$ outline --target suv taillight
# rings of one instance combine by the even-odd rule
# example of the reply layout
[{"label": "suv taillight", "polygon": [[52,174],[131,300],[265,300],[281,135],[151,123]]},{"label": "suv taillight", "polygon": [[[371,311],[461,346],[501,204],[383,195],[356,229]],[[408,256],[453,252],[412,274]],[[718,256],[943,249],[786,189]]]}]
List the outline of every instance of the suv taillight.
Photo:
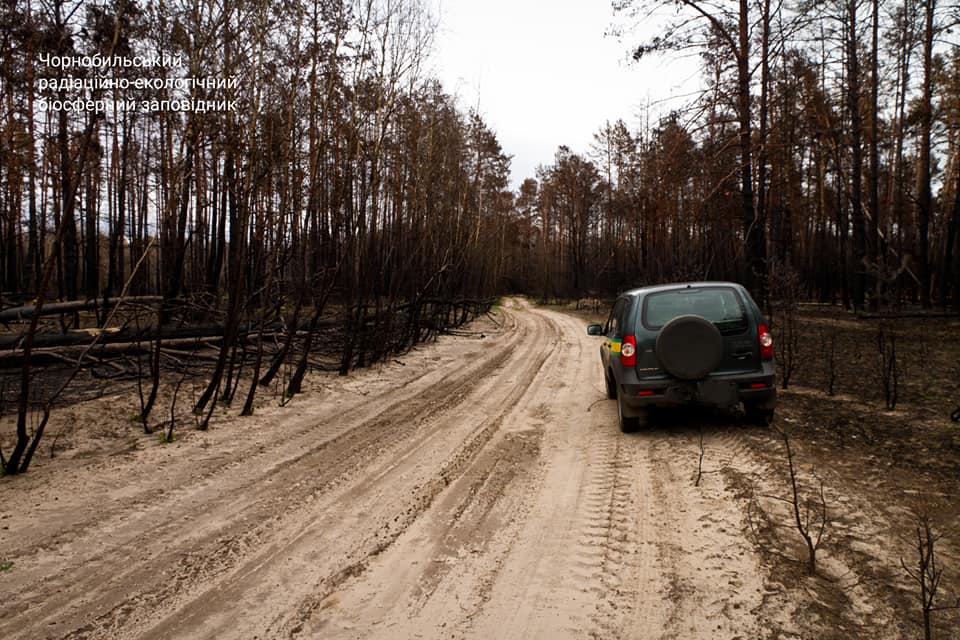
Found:
[{"label": "suv taillight", "polygon": [[621,364],[626,367],[633,367],[636,363],[636,340],[634,335],[625,335],[622,340],[620,354],[621,360]]},{"label": "suv taillight", "polygon": [[758,324],[758,337],[761,360],[767,360],[772,359],[774,354],[773,341],[772,335],[765,324]]}]

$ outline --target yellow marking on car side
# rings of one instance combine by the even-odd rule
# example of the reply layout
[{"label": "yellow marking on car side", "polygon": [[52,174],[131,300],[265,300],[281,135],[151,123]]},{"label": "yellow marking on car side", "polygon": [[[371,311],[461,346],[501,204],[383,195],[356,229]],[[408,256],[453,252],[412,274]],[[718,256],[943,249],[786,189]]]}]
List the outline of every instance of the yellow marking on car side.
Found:
[{"label": "yellow marking on car side", "polygon": [[623,340],[618,339],[614,340],[606,340],[603,346],[608,349],[613,353],[620,354],[622,341]]}]

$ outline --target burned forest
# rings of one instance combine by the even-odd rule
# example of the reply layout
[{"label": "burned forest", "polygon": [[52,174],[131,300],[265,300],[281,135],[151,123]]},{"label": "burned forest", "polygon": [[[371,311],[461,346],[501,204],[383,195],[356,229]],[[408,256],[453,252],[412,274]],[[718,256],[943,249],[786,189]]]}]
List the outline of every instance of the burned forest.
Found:
[{"label": "burned forest", "polygon": [[5,472],[26,471],[52,406],[74,386],[88,384],[91,376],[138,379],[140,421],[149,429],[159,379],[203,375],[208,382],[193,407],[201,416],[211,403],[235,401],[249,413],[257,389],[282,380],[285,398],[297,393],[307,370],[319,366],[347,371],[379,362],[485,311],[504,271],[501,230],[509,213],[508,159],[481,117],[463,112],[422,70],[434,25],[416,3],[297,3],[282,7],[264,3],[55,3],[42,7],[25,3],[6,4],[3,17],[3,124],[2,323],[3,414],[17,413],[15,445],[3,438]]},{"label": "burned forest", "polygon": [[[607,638],[715,640],[954,638],[960,625],[960,81],[960,7],[944,0],[616,0],[612,3],[431,0],[10,0],[0,4],[0,632],[3,638],[344,638]],[[602,48],[579,31],[599,14],[636,82],[636,100],[576,132],[567,114],[599,96],[603,69],[576,66]],[[714,337],[713,364],[684,376],[670,370],[659,340],[682,317]],[[452,37],[464,37],[465,48],[487,74],[473,101],[467,75],[451,81]],[[690,310],[697,290],[731,293],[720,312]],[[569,120],[533,153],[524,145],[555,117]],[[666,292],[679,300],[648,324],[646,301]],[[699,366],[705,346],[682,334],[673,340]],[[692,63],[692,79],[664,69],[677,59]]]},{"label": "burned forest", "polygon": [[[632,50],[635,58],[692,50],[701,55],[704,90],[688,104],[631,128],[621,119],[600,125],[589,150],[560,145],[554,157],[512,190],[509,155],[480,113],[463,108],[429,72],[437,21],[425,4],[402,1],[258,3],[54,2],[13,2],[3,7],[0,144],[0,415],[16,416],[15,434],[3,433],[0,452],[6,474],[27,470],[53,408],[108,380],[136,382],[138,421],[148,430],[162,426],[155,400],[160,384],[186,380],[204,388],[190,403],[206,429],[214,403],[238,404],[249,415],[259,388],[285,400],[298,393],[309,370],[366,367],[457,327],[488,310],[496,295],[521,292],[545,301],[586,297],[606,299],[626,287],[669,281],[724,278],[746,283],[767,309],[804,300],[840,305],[854,312],[895,312],[903,306],[960,311],[960,55],[953,34],[957,8],[931,2],[733,3],[680,2],[681,20]],[[669,4],[614,3],[624,33],[638,43],[629,25]]]}]

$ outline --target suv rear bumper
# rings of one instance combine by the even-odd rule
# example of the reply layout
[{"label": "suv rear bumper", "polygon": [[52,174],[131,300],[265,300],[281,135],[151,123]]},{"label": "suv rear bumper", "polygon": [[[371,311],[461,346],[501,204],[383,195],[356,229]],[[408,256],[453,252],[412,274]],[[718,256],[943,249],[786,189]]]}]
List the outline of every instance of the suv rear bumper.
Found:
[{"label": "suv rear bumper", "polygon": [[726,408],[732,408],[742,402],[760,409],[773,409],[776,404],[776,383],[773,361],[763,363],[762,370],[753,372],[710,376],[700,381],[688,381],[671,378],[664,378],[652,380],[640,380],[632,370],[626,372],[620,386],[626,415],[636,415],[648,407],[672,407],[693,404]]}]

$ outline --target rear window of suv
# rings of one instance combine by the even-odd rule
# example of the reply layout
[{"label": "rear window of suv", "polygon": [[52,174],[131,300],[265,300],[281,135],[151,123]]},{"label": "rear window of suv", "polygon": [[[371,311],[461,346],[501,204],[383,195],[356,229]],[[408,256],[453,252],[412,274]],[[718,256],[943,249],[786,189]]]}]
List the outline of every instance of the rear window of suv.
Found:
[{"label": "rear window of suv", "polygon": [[746,310],[740,297],[734,289],[723,287],[711,287],[709,288],[686,288],[653,293],[644,298],[642,313],[642,322],[648,330],[657,330],[675,317],[682,315],[695,315],[700,316],[714,323],[723,335],[738,333],[746,329],[748,324]]}]

